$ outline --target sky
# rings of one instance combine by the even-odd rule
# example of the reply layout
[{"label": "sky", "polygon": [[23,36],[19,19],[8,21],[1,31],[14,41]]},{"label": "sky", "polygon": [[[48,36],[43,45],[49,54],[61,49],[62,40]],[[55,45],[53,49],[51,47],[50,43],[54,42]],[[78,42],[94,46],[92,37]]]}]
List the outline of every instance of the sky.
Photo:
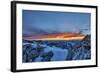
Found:
[{"label": "sky", "polygon": [[23,34],[24,36],[33,35],[47,34],[60,33],[73,32],[77,33],[81,31],[84,32],[85,30],[85,33],[90,33],[90,28],[91,20],[90,22],[91,14],[89,13],[84,13],[68,12],[63,12],[47,11],[43,11],[27,10],[23,10],[22,15],[22,20],[23,30],[22,28]]}]

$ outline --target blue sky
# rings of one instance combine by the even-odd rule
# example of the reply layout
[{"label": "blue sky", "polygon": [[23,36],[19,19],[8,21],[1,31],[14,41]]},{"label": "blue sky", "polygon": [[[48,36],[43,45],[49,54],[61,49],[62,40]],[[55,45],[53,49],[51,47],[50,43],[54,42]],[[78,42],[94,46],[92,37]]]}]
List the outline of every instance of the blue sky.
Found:
[{"label": "blue sky", "polygon": [[90,33],[90,26],[91,22],[90,24],[91,20],[90,22],[91,14],[89,13],[84,13],[68,12],[62,12],[46,11],[41,11],[27,10],[23,10],[23,17],[22,15],[23,22],[22,20],[23,24],[23,33],[24,35],[28,35],[43,34],[48,34],[57,33],[72,32],[76,32],[76,33],[80,31],[87,31],[87,33]]}]

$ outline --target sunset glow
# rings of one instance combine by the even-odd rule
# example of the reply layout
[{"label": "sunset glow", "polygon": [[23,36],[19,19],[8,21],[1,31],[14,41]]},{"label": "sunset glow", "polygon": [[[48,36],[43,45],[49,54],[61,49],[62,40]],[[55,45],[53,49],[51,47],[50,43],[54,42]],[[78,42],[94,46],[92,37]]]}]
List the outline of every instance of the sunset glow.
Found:
[{"label": "sunset glow", "polygon": [[40,36],[34,36],[36,37],[33,36],[24,38],[24,39],[31,40],[82,40],[85,36],[81,34],[75,33],[58,33],[60,34],[55,34],[41,35],[42,36],[38,35]]}]

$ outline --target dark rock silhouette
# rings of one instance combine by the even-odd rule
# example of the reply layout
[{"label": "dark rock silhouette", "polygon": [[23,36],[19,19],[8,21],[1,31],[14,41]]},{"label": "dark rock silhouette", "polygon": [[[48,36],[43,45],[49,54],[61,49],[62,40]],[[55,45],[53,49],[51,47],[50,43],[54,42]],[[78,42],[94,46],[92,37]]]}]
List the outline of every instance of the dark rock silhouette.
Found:
[{"label": "dark rock silhouette", "polygon": [[86,48],[84,49],[89,49],[87,50],[91,49],[91,36],[90,35],[86,35],[85,37],[81,42],[81,44]]}]

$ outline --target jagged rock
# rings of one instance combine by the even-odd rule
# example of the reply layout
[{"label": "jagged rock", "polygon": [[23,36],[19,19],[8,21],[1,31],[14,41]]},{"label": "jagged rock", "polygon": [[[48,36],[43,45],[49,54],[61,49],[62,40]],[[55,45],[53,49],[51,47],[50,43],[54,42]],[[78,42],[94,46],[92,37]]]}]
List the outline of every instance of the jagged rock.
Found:
[{"label": "jagged rock", "polygon": [[53,55],[53,52],[51,51],[47,53],[44,53],[40,56],[44,58],[40,61],[50,61]]},{"label": "jagged rock", "polygon": [[90,35],[86,35],[85,37],[81,42],[82,46],[84,46],[84,48],[89,50],[90,48],[91,50],[91,36]]}]

